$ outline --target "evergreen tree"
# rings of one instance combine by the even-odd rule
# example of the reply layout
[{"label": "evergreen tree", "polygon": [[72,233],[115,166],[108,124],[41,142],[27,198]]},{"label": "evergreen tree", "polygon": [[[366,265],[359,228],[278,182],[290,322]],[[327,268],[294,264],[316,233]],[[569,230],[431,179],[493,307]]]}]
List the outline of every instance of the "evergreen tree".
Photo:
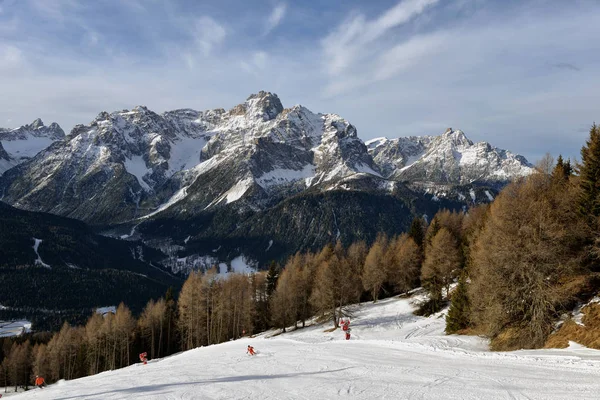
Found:
[{"label": "evergreen tree", "polygon": [[552,172],[552,178],[555,183],[560,184],[567,182],[571,174],[571,170],[570,161],[564,162],[562,157],[563,156],[559,155],[555,166]]},{"label": "evergreen tree", "polygon": [[408,234],[414,241],[418,245],[420,249],[423,249],[423,246],[425,238],[425,225],[423,219],[419,217],[413,218],[413,220],[409,229]]},{"label": "evergreen tree", "polygon": [[280,272],[280,268],[278,264],[274,261],[271,261],[268,272],[267,277],[267,296],[271,296],[275,290],[276,288]]},{"label": "evergreen tree", "polygon": [[446,319],[446,326],[445,330],[447,334],[451,334],[468,327],[470,322],[469,316],[470,310],[470,304],[468,296],[466,277],[466,273],[463,273],[460,278],[457,286],[451,297],[451,304]]},{"label": "evergreen tree", "polygon": [[566,160],[563,165],[563,172],[564,176],[568,178],[569,177],[572,175],[573,171],[570,160]]},{"label": "evergreen tree", "polygon": [[579,212],[583,215],[595,217],[600,216],[600,128],[594,123],[590,129],[590,135],[585,145],[581,150],[582,162],[579,167],[580,175],[580,185],[581,193],[579,199]]}]

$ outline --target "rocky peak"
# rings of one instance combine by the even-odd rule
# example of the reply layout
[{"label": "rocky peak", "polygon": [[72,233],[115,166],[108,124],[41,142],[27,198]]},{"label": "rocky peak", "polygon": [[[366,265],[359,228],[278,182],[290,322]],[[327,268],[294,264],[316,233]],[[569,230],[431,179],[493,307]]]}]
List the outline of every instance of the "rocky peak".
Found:
[{"label": "rocky peak", "polygon": [[44,127],[44,125],[43,121],[39,118],[38,118],[34,120],[30,126],[33,129],[38,129]]},{"label": "rocky peak", "polygon": [[453,130],[452,128],[448,128],[442,136],[442,140],[449,142],[454,146],[472,146],[473,142],[469,140],[466,136],[463,131],[459,130]]},{"label": "rocky peak", "polygon": [[246,114],[253,118],[262,120],[263,121],[268,121],[277,117],[284,109],[280,100],[276,94],[270,92],[260,91],[259,93],[250,95],[244,104],[245,106]]},{"label": "rocky peak", "polygon": [[46,138],[52,140],[52,141],[61,140],[65,137],[65,133],[58,124],[53,122],[50,126],[45,126],[43,122],[39,117],[30,124],[24,125],[16,129],[11,130],[9,129],[0,129],[0,140],[9,141],[22,140],[26,140],[31,137],[40,138]]}]

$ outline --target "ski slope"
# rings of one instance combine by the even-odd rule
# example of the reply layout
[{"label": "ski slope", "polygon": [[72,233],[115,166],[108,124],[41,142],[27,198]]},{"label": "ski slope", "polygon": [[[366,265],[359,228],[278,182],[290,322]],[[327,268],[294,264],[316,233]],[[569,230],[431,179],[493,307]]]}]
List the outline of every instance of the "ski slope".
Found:
[{"label": "ski slope", "polygon": [[[413,316],[411,300],[394,298],[378,302],[359,305],[352,320],[352,337],[350,341],[343,340],[343,331],[324,332],[331,326],[317,325],[280,335],[273,331],[258,336],[192,350],[163,359],[151,360],[148,365],[137,364],[127,368],[67,382],[62,381],[44,388],[9,397],[13,399],[54,399],[61,400],[84,399],[110,400],[119,399],[335,399],[339,398],[374,399],[593,399],[600,399],[600,351],[590,350],[574,344],[568,349],[493,353],[486,350],[488,342],[476,337],[444,335],[444,312],[429,318]],[[253,357],[244,354],[249,343],[260,353]]]}]

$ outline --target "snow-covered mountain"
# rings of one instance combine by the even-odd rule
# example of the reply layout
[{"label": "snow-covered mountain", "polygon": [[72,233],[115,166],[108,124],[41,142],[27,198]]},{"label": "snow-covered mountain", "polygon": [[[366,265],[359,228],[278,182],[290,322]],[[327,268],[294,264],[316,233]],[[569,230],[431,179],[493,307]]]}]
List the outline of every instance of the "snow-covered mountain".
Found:
[{"label": "snow-covered mountain", "polygon": [[414,182],[428,182],[442,184],[454,184],[463,185],[475,182],[504,184],[508,181],[531,174],[533,170],[532,165],[523,157],[501,149],[496,148],[485,142],[473,143],[462,131],[449,128],[441,136],[410,137],[394,139],[380,138],[368,141],[367,145],[371,154],[386,178]]},{"label": "snow-covered mountain", "polygon": [[[453,185],[503,183],[532,172],[531,167],[524,158],[483,143],[474,144],[460,131],[449,130],[441,136],[370,140],[366,145],[358,138],[356,128],[336,114],[316,114],[300,105],[285,110],[276,94],[260,91],[229,111],[219,109],[202,112],[186,109],[157,114],[143,107],[109,113],[103,111],[89,125],[77,125],[64,141],[29,160],[2,179],[3,200],[26,209],[56,213],[95,223],[114,223],[160,212],[168,208],[189,214],[194,214],[244,199],[246,205],[259,210],[281,199],[310,188],[328,189],[341,187],[343,181],[370,177],[380,181],[379,188],[391,187],[390,181],[426,182],[436,185]],[[31,125],[0,134],[8,154],[5,161],[15,160],[15,154],[21,154],[20,161],[32,156],[46,145],[62,137],[62,130],[54,124],[47,128],[38,119]],[[31,151],[15,151],[15,142],[31,144]]]},{"label": "snow-covered mountain", "polygon": [[176,110],[159,115],[143,107],[110,113],[102,112],[88,125],[77,125],[63,143],[48,149],[6,176],[2,181],[4,201],[26,209],[51,212],[97,223],[120,222],[159,211],[181,202],[189,212],[196,213],[246,197],[251,199],[252,206],[259,209],[269,202],[273,193],[286,196],[313,186],[321,185],[356,174],[369,174],[380,178],[377,168],[353,126],[341,117],[331,114],[315,114],[300,105],[285,110],[276,94],[261,92],[251,96],[243,103],[228,111],[220,109],[210,111]]},{"label": "snow-covered mountain", "polygon": [[40,118],[27,125],[22,126],[16,129],[8,129],[0,128],[0,175],[6,170],[32,158],[38,153],[57,141],[62,140],[65,136],[64,132],[56,122],[46,127]]},{"label": "snow-covered mountain", "polygon": [[[219,109],[204,111],[184,109],[157,114],[142,106],[129,110],[102,112],[88,125],[78,125],[62,140],[60,128],[51,124],[54,135],[40,135],[43,125],[40,121],[16,131],[4,131],[1,135],[21,138],[19,143],[38,143],[41,137],[53,144],[39,152],[30,151],[20,164],[6,171],[0,178],[0,200],[22,209],[47,212],[78,219],[103,227],[115,235],[129,237],[136,233],[160,242],[162,250],[183,252],[192,259],[207,259],[206,255],[228,261],[251,252],[253,258],[274,259],[292,252],[315,248],[338,238],[346,243],[359,239],[370,241],[380,230],[392,235],[406,229],[415,216],[432,215],[441,207],[455,209],[474,203],[492,201],[501,185],[533,171],[524,158],[483,143],[474,144],[460,131],[449,130],[440,136],[379,139],[363,142],[352,124],[338,115],[315,113],[300,105],[285,109],[276,94],[261,91],[229,110]],[[7,154],[0,152],[0,163],[14,163],[13,141],[1,140]],[[164,247],[166,238],[177,245]]]}]

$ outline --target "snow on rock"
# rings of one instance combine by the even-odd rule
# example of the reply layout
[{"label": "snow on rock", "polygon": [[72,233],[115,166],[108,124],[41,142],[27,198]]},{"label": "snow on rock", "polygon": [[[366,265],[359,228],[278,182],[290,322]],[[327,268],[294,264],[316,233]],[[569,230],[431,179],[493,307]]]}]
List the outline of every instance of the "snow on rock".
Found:
[{"label": "snow on rock", "polygon": [[151,174],[152,170],[147,167],[145,162],[142,156],[132,156],[131,158],[127,158],[124,163],[126,169],[130,174],[134,175],[142,188],[146,191],[151,191],[151,187],[144,181],[144,177]]},{"label": "snow on rock", "polygon": [[578,305],[573,311],[572,316],[572,320],[579,325],[584,326],[586,326],[585,325],[582,320],[585,313],[581,311],[583,310],[582,309],[591,304],[598,303],[600,303],[600,297],[594,297],[587,303]]},{"label": "snow on rock", "polygon": [[299,170],[289,169],[275,169],[262,175],[256,179],[256,183],[265,188],[275,185],[280,185],[304,179],[308,183],[315,177],[315,166],[310,163]]},{"label": "snow on rock", "polygon": [[491,193],[487,190],[486,189],[485,193],[490,202],[494,200],[494,198]]},{"label": "snow on rock", "polygon": [[224,195],[227,204],[234,202],[240,199],[252,185],[254,181],[253,178],[247,178],[242,180],[237,183],[230,189]]},{"label": "snow on rock", "polygon": [[[498,400],[503,399],[586,400],[597,399],[600,374],[600,352],[579,347],[551,350],[535,350],[495,353],[487,351],[487,341],[474,336],[444,335],[444,311],[428,318],[414,316],[412,299],[393,298],[357,306],[351,319],[351,340],[345,340],[341,329],[331,331],[330,322],[325,325],[315,324],[283,334],[272,331],[250,338],[244,338],[188,351],[162,359],[150,360],[147,365],[136,364],[129,367],[57,384],[19,394],[15,399],[137,399],[151,400],[166,399],[330,399],[339,398],[366,399],[475,399]],[[253,357],[245,354],[247,345],[252,345],[258,353]]]},{"label": "snow on rock", "polygon": [[51,269],[51,266],[43,262],[43,261],[40,256],[38,251],[39,247],[42,242],[42,240],[41,239],[33,238],[34,242],[33,248],[37,258],[35,261],[35,264],[46,268]]},{"label": "snow on rock", "polygon": [[476,195],[474,190],[472,189],[470,189],[469,194],[473,202],[477,201],[476,200]]}]

